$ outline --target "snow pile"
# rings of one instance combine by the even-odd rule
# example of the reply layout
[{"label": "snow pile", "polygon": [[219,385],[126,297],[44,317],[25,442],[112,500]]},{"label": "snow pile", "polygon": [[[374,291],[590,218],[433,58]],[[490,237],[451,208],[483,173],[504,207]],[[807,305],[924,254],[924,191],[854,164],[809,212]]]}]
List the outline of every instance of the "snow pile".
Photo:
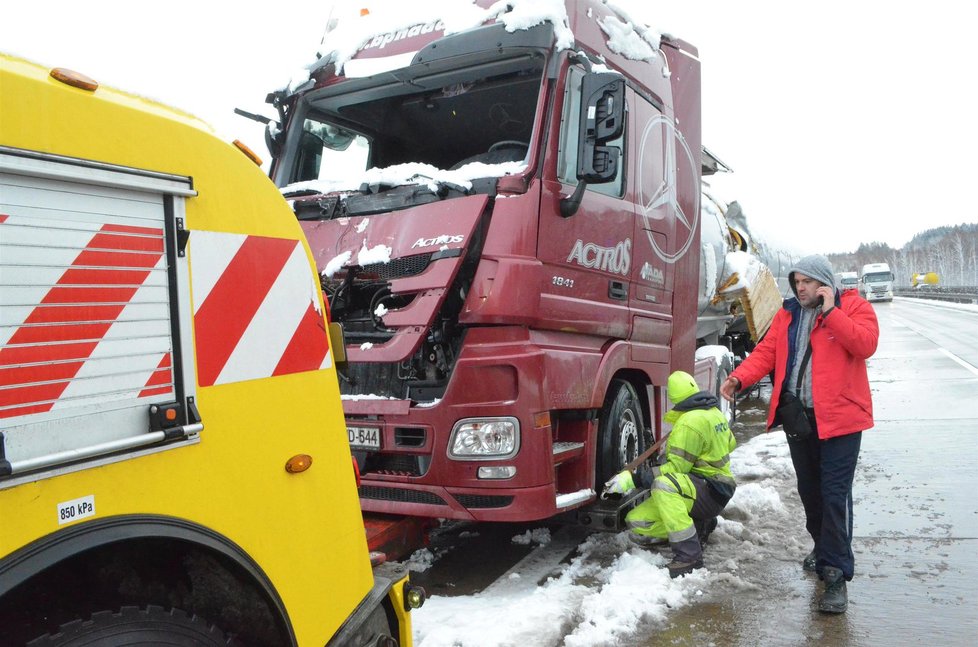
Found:
[{"label": "snow pile", "polygon": [[[706,568],[672,581],[665,567],[670,555],[640,548],[628,541],[626,533],[590,535],[578,548],[572,560],[539,586],[512,587],[460,597],[431,596],[423,608],[412,612],[416,647],[548,646],[585,647],[635,644],[634,636],[651,624],[664,623],[675,610],[713,595],[728,596],[760,587],[755,564],[768,559],[799,561],[810,549],[794,487],[794,476],[784,434],[767,432],[738,447],[732,455],[732,467],[739,485],[712,535],[705,554]],[[544,535],[535,530],[513,538],[518,543],[537,541]],[[511,582],[534,582],[529,573],[507,578]],[[427,556],[422,555],[418,558],[422,566]]]},{"label": "snow pile", "polygon": [[549,528],[537,528],[539,529],[527,530],[524,534],[515,536],[511,539],[512,543],[523,545],[528,545],[532,543],[543,545],[550,543],[551,539],[551,534]]}]

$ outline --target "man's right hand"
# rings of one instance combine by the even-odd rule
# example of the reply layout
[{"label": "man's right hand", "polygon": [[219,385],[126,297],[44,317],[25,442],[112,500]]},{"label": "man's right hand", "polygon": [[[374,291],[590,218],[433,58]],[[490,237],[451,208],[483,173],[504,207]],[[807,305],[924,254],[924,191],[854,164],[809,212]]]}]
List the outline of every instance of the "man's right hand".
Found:
[{"label": "man's right hand", "polygon": [[734,402],[734,395],[741,389],[741,383],[739,379],[733,376],[728,376],[720,386],[720,395],[729,402]]},{"label": "man's right hand", "polygon": [[635,489],[634,479],[630,471],[625,470],[608,480],[604,485],[604,489],[601,495],[602,500],[612,494],[626,494]]}]

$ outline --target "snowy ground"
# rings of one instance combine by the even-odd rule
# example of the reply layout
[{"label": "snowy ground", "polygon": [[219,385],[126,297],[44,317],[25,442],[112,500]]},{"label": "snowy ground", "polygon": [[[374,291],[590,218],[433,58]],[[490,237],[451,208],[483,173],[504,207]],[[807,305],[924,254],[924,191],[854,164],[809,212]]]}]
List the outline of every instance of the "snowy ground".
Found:
[{"label": "snowy ground", "polygon": [[[483,542],[461,570],[451,563],[454,553],[420,551],[411,557],[411,570],[432,573],[442,567],[458,585],[437,588],[422,609],[413,612],[416,647],[571,647],[619,645],[849,645],[855,647],[890,647],[894,644],[973,645],[978,634],[978,502],[973,495],[978,487],[973,455],[978,442],[978,344],[974,334],[978,307],[922,303],[898,298],[891,304],[876,304],[881,326],[880,347],[869,363],[876,427],[865,435],[854,487],[856,578],[849,584],[850,607],[844,616],[820,614],[814,609],[821,585],[799,565],[810,548],[783,432],[761,433],[767,397],[748,399],[733,429],[741,444],[731,456],[738,487],[706,549],[704,569],[679,580],[670,580],[665,569],[667,556],[631,546],[624,534],[597,534],[581,539],[554,524],[501,538],[479,537],[508,545],[512,552],[536,547],[502,578],[479,572],[486,551],[502,551],[497,543]],[[486,581],[472,585],[472,573]]]},{"label": "snowy ground", "polygon": [[[540,585],[534,574],[522,575],[517,571],[506,576],[508,585],[495,585],[475,595],[454,597],[434,596],[412,616],[417,647],[561,645],[583,647],[620,644],[642,626],[666,620],[670,612],[713,595],[730,596],[759,587],[752,564],[769,559],[800,561],[811,548],[800,525],[802,516],[794,489],[794,475],[783,434],[771,433],[755,437],[736,449],[731,460],[739,485],[710,540],[705,557],[706,568],[686,577],[671,581],[665,567],[669,556],[630,545],[625,533],[590,535],[566,563],[560,564]],[[543,528],[511,538],[516,543],[536,542],[542,546],[551,542],[550,530]],[[411,570],[424,571],[435,557],[426,549],[415,554],[410,561]],[[760,409],[744,413],[758,417]]]}]

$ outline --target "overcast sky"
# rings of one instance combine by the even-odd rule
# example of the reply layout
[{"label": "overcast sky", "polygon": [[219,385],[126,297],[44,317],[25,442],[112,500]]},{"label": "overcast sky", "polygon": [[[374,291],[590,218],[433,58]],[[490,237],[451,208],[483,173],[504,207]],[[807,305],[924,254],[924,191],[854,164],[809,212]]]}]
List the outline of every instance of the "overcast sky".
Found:
[{"label": "overcast sky", "polygon": [[[675,33],[698,47],[703,69],[703,142],[736,171],[715,182],[721,198],[740,201],[757,236],[800,253],[853,251],[860,242],[881,241],[899,248],[917,232],[939,225],[978,222],[978,203],[971,194],[978,134],[973,101],[976,55],[972,39],[978,11],[959,1],[935,0],[924,3],[836,0],[814,2],[690,0],[618,0],[634,16],[660,30]],[[234,107],[272,114],[264,103],[266,93],[286,84],[315,54],[331,9],[328,0],[281,0],[266,4],[196,0],[150,3],[116,0],[5,2],[0,28],[0,49],[47,65],[73,68],[103,82],[180,107],[210,122],[225,139],[239,138],[267,159],[261,127],[233,114]]]}]

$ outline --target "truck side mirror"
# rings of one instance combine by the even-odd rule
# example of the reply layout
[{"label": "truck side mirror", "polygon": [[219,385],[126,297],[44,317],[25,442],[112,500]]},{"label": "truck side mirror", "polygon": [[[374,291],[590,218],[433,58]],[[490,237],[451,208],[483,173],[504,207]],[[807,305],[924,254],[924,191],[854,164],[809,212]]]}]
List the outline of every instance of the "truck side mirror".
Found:
[{"label": "truck side mirror", "polygon": [[587,73],[582,80],[576,176],[580,182],[572,195],[562,200],[560,204],[560,214],[566,218],[576,213],[587,185],[591,183],[605,183],[614,180],[617,176],[620,165],[621,150],[617,147],[607,146],[608,142],[620,137],[624,128],[624,78],[617,74],[605,73]]},{"label": "truck side mirror", "polygon": [[601,73],[589,73],[582,78],[582,95],[578,145],[577,179],[591,183],[603,183],[611,181],[617,176],[621,152],[619,148],[607,146],[608,142],[621,136],[624,126],[624,78],[617,74]]}]

